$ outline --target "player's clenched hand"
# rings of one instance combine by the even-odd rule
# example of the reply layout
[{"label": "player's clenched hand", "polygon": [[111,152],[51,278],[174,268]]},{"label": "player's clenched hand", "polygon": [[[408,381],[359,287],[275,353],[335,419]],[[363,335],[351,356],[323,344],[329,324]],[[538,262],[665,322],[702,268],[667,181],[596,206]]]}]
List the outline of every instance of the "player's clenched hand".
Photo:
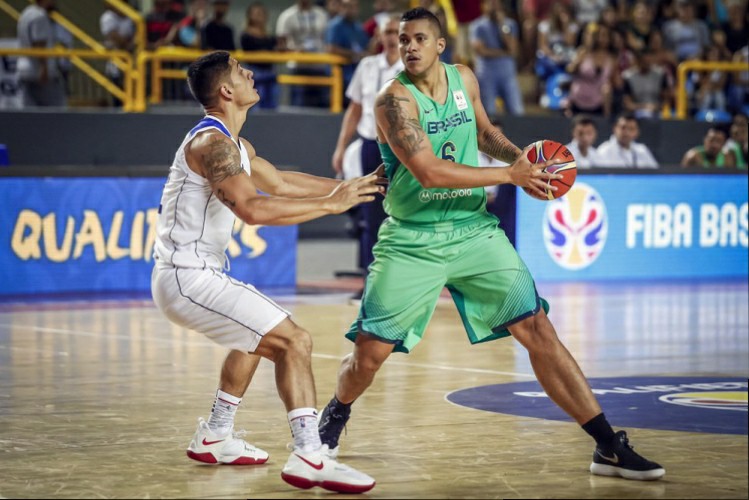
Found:
[{"label": "player's clenched hand", "polygon": [[523,151],[516,161],[508,167],[512,184],[529,189],[531,194],[542,199],[547,199],[546,193],[546,189],[557,190],[555,186],[549,185],[549,181],[556,179],[563,179],[562,175],[544,172],[547,167],[559,163],[559,160],[551,160],[540,163],[533,163],[528,160],[527,155],[532,145],[528,145]]},{"label": "player's clenched hand", "polygon": [[328,197],[332,213],[342,213],[351,208],[361,203],[374,201],[376,193],[383,191],[383,188],[377,184],[378,177],[376,173],[342,182],[336,188]]}]

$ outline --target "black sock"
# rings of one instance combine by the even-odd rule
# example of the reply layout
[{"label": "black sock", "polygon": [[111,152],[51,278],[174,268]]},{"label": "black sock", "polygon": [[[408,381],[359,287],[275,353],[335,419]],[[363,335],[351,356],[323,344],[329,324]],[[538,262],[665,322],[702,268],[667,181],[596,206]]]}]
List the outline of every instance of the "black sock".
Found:
[{"label": "black sock", "polygon": [[335,394],[329,404],[338,410],[342,413],[346,413],[350,412],[351,404],[352,406],[353,402],[346,404],[345,404],[338,400]]},{"label": "black sock", "polygon": [[602,445],[608,445],[613,440],[615,433],[605,417],[604,413],[601,413],[586,423],[581,426],[588,434],[594,438],[597,444]]}]

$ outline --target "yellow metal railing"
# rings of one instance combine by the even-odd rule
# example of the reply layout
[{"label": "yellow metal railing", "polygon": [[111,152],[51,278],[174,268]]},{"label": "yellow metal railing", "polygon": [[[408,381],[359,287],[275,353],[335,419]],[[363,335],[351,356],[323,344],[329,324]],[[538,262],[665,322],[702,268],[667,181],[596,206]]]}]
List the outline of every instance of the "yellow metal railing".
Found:
[{"label": "yellow metal railing", "polygon": [[49,57],[66,58],[73,60],[84,58],[88,59],[109,60],[122,62],[124,81],[124,88],[120,88],[96,70],[90,76],[100,85],[111,94],[123,102],[123,111],[133,111],[133,102],[132,97],[134,93],[132,72],[133,64],[133,57],[126,51],[106,51],[102,53],[94,50],[84,49],[66,49],[57,47],[48,49],[40,48],[0,48],[0,56],[21,56],[47,58]]},{"label": "yellow metal railing", "polygon": [[[328,86],[331,90],[330,111],[339,114],[343,109],[343,78],[341,66],[349,61],[345,58],[334,54],[291,52],[272,52],[264,51],[250,52],[236,51],[231,54],[241,63],[284,63],[292,61],[302,64],[314,64],[331,65],[331,76],[277,75],[278,84],[291,85],[311,85]],[[208,52],[198,50],[166,47],[153,51],[140,52],[137,57],[137,70],[138,80],[135,91],[134,102],[134,111],[145,111],[147,107],[146,96],[146,81],[144,77],[148,63],[151,62],[151,94],[148,101],[153,104],[161,102],[163,89],[162,84],[163,79],[186,79],[186,71],[182,69],[170,69],[161,67],[163,62],[192,62]]]},{"label": "yellow metal railing", "polygon": [[711,71],[715,70],[722,71],[738,72],[749,71],[749,64],[737,62],[696,61],[687,61],[680,63],[677,69],[676,104],[677,118],[682,119],[688,118],[688,98],[686,86],[689,71]]},{"label": "yellow metal railing", "polygon": [[[120,58],[59,13],[53,10],[50,14],[51,19],[64,28],[85,45],[103,57],[92,57],[89,52],[83,52],[79,54],[67,52],[62,57],[69,58],[72,64],[110,93],[123,101],[123,110],[130,111],[132,90],[128,91],[121,89],[115,85],[104,75],[81,58],[81,54],[86,54],[86,57],[111,60],[123,73],[130,81],[125,83],[125,89],[132,88],[134,81],[132,71],[133,66],[131,55],[126,59]],[[21,14],[4,0],[0,0],[0,9],[17,22]],[[47,57],[34,51],[27,53],[14,52],[6,55],[27,55],[33,57]],[[66,49],[62,45],[58,44],[57,49]],[[128,99],[122,99],[124,91]],[[34,0],[29,0],[30,4]],[[120,0],[111,0],[116,2]]]}]

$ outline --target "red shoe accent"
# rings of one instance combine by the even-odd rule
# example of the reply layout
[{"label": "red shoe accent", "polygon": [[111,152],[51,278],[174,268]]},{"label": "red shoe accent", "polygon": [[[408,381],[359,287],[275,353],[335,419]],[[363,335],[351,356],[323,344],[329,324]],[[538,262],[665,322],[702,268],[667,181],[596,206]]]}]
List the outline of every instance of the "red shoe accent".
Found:
[{"label": "red shoe accent", "polygon": [[226,463],[224,465],[257,465],[264,464],[269,458],[261,459],[256,459],[249,457],[240,457],[232,462]]},{"label": "red shoe accent", "polygon": [[214,464],[218,462],[212,453],[196,453],[190,450],[187,450],[186,453],[188,457],[194,460],[205,463]]},{"label": "red shoe accent", "polygon": [[369,491],[375,486],[376,482],[374,482],[370,485],[355,485],[344,483],[329,481],[324,481],[320,482],[308,480],[308,479],[283,473],[280,475],[284,481],[293,486],[302,489],[309,489],[315,486],[319,486],[327,490],[340,493],[355,494],[363,493]]},{"label": "red shoe accent", "polygon": [[366,492],[370,490],[374,487],[376,483],[374,482],[370,485],[353,485],[345,483],[336,482],[328,481],[324,481],[319,485],[324,489],[340,493],[357,494]]},{"label": "red shoe accent", "polygon": [[207,441],[207,439],[205,437],[202,442],[203,445],[208,446],[221,442],[225,440],[225,438],[223,439],[218,440],[214,441]]},{"label": "red shoe accent", "polygon": [[290,475],[282,472],[281,475],[282,479],[289,484],[297,488],[304,489],[309,489],[317,485],[318,483],[307,479],[296,476]]},{"label": "red shoe accent", "polygon": [[322,470],[325,464],[321,461],[319,464],[315,464],[295,453],[296,456],[307,464],[313,468],[317,470]]}]

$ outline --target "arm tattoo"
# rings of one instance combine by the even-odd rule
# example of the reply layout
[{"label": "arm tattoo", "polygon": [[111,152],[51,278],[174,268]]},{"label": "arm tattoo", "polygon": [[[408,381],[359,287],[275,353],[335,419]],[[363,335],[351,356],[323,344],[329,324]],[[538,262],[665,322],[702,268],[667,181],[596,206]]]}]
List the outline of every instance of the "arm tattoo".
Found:
[{"label": "arm tattoo", "polygon": [[386,94],[378,99],[376,105],[379,107],[384,107],[386,119],[388,123],[387,139],[391,146],[396,146],[404,151],[406,158],[409,158],[425,147],[423,143],[426,136],[418,120],[409,117],[399,102],[410,102],[407,98],[396,97],[394,94]]},{"label": "arm tattoo", "polygon": [[500,131],[493,127],[482,132],[479,142],[479,149],[490,156],[507,163],[512,163],[519,157],[522,151],[503,135]]},{"label": "arm tattoo", "polygon": [[[211,186],[215,186],[226,179],[242,173],[244,171],[241,165],[241,161],[238,149],[232,144],[222,139],[216,138],[208,146],[208,152],[202,156],[205,175]],[[217,197],[225,204],[231,208],[236,207],[236,201],[229,199],[225,190],[217,189],[216,192]]]}]

